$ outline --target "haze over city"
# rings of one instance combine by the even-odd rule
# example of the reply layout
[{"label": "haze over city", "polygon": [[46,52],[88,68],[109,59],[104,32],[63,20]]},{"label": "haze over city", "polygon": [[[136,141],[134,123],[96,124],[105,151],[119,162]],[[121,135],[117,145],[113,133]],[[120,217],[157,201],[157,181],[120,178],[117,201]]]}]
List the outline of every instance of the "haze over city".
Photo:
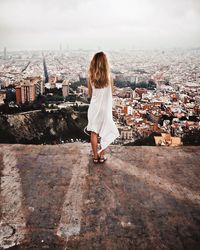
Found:
[{"label": "haze over city", "polygon": [[200,47],[200,0],[170,0],[166,1],[158,0],[126,0],[122,1],[116,0],[86,0],[82,1],[78,0],[47,0],[40,1],[22,0],[0,0],[0,48],[7,47],[8,50],[33,50],[56,49],[111,49],[157,49],[180,48],[189,48]]}]

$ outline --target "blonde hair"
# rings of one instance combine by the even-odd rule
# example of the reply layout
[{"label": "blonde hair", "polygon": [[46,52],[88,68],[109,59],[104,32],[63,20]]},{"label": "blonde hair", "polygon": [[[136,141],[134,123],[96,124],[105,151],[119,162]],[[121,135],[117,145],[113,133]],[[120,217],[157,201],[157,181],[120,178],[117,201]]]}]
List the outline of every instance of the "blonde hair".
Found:
[{"label": "blonde hair", "polygon": [[94,84],[95,88],[102,88],[106,87],[110,84],[112,84],[112,81],[110,75],[110,71],[107,57],[105,53],[103,52],[97,52],[93,57],[90,64],[88,74],[89,75],[88,80],[88,84],[90,85]]}]

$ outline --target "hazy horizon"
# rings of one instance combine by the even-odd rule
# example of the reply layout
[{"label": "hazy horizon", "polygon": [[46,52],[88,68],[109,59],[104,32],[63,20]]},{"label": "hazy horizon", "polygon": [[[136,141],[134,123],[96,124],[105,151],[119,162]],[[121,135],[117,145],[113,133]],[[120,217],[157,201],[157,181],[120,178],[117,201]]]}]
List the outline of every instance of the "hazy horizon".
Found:
[{"label": "hazy horizon", "polygon": [[80,0],[45,0],[41,1],[37,0],[0,0],[0,50],[6,47],[8,51],[37,50],[76,50],[80,49],[87,50],[136,50],[159,49],[163,50],[177,48],[200,48],[200,1],[198,0],[125,0],[121,1],[117,0]]}]

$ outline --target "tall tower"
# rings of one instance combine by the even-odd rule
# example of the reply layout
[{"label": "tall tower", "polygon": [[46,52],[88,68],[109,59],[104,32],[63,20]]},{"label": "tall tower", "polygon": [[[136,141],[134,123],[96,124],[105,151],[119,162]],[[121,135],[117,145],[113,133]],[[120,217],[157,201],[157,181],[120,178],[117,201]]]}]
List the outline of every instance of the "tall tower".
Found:
[{"label": "tall tower", "polygon": [[63,97],[67,97],[69,94],[69,80],[64,80],[62,84],[62,91]]},{"label": "tall tower", "polygon": [[4,48],[4,60],[8,59],[7,58],[7,50],[5,46]]}]

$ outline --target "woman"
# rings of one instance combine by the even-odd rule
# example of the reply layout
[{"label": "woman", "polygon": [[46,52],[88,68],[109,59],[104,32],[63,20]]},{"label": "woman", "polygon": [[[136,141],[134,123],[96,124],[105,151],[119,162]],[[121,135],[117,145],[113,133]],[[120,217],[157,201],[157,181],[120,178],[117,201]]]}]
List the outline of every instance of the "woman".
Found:
[{"label": "woman", "polygon": [[[104,52],[100,52],[96,53],[91,61],[89,69],[88,86],[88,95],[91,99],[90,104],[88,110],[88,121],[87,130],[91,131],[91,135],[90,139],[93,152],[93,163],[103,163],[107,158],[104,156],[105,150],[109,144],[115,140],[119,136],[119,132],[113,120],[112,113],[112,99],[113,83],[110,74],[108,60]],[[100,143],[101,148],[98,152],[98,136],[101,138]]]}]

